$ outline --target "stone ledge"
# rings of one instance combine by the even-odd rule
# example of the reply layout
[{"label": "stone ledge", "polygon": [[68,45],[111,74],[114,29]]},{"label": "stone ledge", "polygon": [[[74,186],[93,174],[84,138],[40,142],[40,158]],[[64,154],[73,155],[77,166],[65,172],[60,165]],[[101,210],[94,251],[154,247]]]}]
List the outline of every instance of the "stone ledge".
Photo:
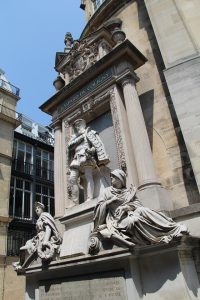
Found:
[{"label": "stone ledge", "polygon": [[[66,268],[70,269],[79,266],[83,266],[85,265],[112,261],[115,259],[120,259],[135,258],[147,256],[156,255],[159,253],[165,253],[175,251],[181,251],[185,249],[190,249],[194,248],[199,247],[200,243],[200,239],[195,237],[189,236],[183,236],[181,239],[175,240],[168,244],[163,243],[155,245],[140,246],[136,246],[132,252],[127,248],[115,248],[111,250],[105,250],[100,252],[96,255],[89,255],[89,254],[76,257],[74,256],[58,260],[59,261],[52,261],[47,267],[43,267],[40,263],[36,263],[24,270],[23,275],[31,274],[43,271],[49,271],[53,270]],[[18,275],[22,275],[21,271],[19,271]]]},{"label": "stone ledge", "polygon": [[200,203],[196,203],[191,205],[190,205],[186,207],[181,208],[171,211],[170,212],[170,217],[174,219],[181,217],[188,216],[188,215],[200,213]]},{"label": "stone ledge", "polygon": [[97,199],[95,199],[90,201],[82,203],[82,204],[68,208],[64,216],[59,219],[59,221],[63,224],[65,224],[70,221],[71,223],[72,219],[74,223],[76,221],[79,219],[84,218],[87,216],[92,214],[96,205],[97,205]]},{"label": "stone ledge", "polygon": [[[73,222],[77,221],[79,219],[84,218],[87,216],[91,216],[97,203],[97,199],[91,201],[82,203],[82,204],[69,208],[67,210],[65,215],[59,219],[62,224],[68,223],[68,222],[73,220]],[[181,217],[188,216],[192,214],[196,214],[200,213],[200,203],[196,203],[191,205],[173,210],[168,212],[166,211],[165,213],[174,219]]]}]

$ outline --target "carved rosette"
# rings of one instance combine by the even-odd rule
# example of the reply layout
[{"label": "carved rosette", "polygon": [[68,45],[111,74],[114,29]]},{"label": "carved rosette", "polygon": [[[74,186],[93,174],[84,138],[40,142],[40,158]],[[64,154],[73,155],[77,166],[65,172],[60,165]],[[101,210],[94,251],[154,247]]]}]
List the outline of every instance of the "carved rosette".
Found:
[{"label": "carved rosette", "polygon": [[117,106],[115,98],[114,90],[111,90],[110,93],[110,104],[112,116],[114,132],[115,133],[115,137],[117,148],[118,159],[119,165],[122,170],[126,172],[127,168],[126,162],[124,149],[123,145],[122,134],[121,130],[120,125]]}]

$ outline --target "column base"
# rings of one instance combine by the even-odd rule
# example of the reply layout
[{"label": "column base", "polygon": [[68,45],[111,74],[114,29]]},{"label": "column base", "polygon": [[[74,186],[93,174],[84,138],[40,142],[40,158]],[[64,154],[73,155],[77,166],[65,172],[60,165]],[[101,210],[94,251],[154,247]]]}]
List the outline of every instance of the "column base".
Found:
[{"label": "column base", "polygon": [[167,190],[158,183],[153,182],[140,186],[137,193],[139,198],[144,206],[157,211],[169,211],[173,210],[173,205],[169,194]]}]

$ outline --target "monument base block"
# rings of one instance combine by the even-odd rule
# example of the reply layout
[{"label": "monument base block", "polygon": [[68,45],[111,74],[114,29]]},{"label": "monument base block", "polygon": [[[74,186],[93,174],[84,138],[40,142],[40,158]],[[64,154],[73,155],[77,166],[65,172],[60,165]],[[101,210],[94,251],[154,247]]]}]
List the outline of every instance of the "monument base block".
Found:
[{"label": "monument base block", "polygon": [[57,300],[107,300],[160,299],[199,299],[200,288],[199,284],[198,273],[199,268],[197,264],[199,260],[195,258],[195,253],[199,253],[199,239],[187,236],[179,240],[172,243],[141,247],[136,246],[132,253],[128,249],[118,248],[102,251],[97,255],[92,256],[87,254],[77,257],[69,257],[58,261],[54,261],[46,268],[39,264],[35,264],[26,269],[25,273],[26,279],[26,300],[48,300],[52,299]]}]

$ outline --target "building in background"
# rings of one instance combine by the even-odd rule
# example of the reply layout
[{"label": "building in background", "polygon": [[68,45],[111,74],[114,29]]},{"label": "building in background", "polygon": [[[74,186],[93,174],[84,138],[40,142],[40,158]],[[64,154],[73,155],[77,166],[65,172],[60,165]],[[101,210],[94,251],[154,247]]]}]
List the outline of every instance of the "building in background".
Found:
[{"label": "building in background", "polygon": [[[0,69],[0,299],[23,299],[24,295],[25,283],[24,277],[17,277],[12,268],[12,262],[18,260],[19,248],[30,238],[34,235],[35,226],[34,201],[41,201],[45,206],[47,211],[54,215],[54,137],[51,128],[42,126],[29,118],[16,112],[16,104],[19,99],[19,89],[11,84],[6,78],[4,72]],[[15,286],[15,293],[13,293],[13,286]]]},{"label": "building in background", "polygon": [[14,129],[20,125],[21,119],[21,115],[16,112],[16,104],[19,99],[19,89],[11,84],[6,78],[3,70],[0,70],[0,294],[1,300],[4,288],[5,274],[6,261],[7,249],[7,229],[10,221],[9,212],[9,205],[10,183],[12,160],[13,138],[14,133]]},{"label": "building in background", "polygon": [[22,114],[21,119],[21,125],[14,131],[14,140],[12,158],[12,166],[10,190],[9,215],[12,220],[8,229],[8,243],[7,254],[10,256],[18,256],[20,246],[25,244],[28,239],[33,236],[35,227],[34,201],[42,202],[48,212],[54,215],[54,153],[54,139],[52,131],[49,127],[45,127],[35,122]]}]

